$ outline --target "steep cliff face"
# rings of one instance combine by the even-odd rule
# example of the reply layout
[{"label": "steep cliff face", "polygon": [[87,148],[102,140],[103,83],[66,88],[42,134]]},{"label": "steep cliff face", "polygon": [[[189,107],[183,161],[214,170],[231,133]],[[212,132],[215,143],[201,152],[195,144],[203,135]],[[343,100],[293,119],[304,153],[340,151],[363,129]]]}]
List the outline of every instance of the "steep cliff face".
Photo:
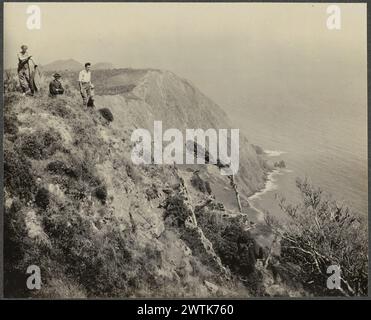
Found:
[{"label": "steep cliff face", "polygon": [[[131,89],[119,95],[106,95],[102,94],[96,97],[97,105],[110,107],[118,120],[112,126],[130,129],[135,128],[145,128],[153,132],[153,124],[155,120],[162,120],[164,131],[168,128],[176,128],[184,132],[186,128],[193,129],[201,128],[205,130],[210,128],[219,129],[227,129],[234,128],[224,110],[203,94],[188,81],[177,76],[171,72],[158,70],[133,70],[128,74],[123,73],[112,77],[104,82],[118,88],[124,86]],[[240,167],[237,177],[243,195],[247,196],[261,188],[264,182],[264,165],[252,146],[240,131]]]},{"label": "steep cliff face", "polygon": [[[4,149],[5,189],[5,284],[7,296],[76,297],[109,296],[205,297],[210,296],[245,296],[263,294],[262,275],[255,267],[257,259],[262,259],[264,254],[247,230],[248,216],[237,213],[228,177],[222,177],[214,165],[193,166],[151,165],[133,166],[130,156],[133,145],[129,138],[134,128],[153,128],[153,120],[162,120],[165,128],[230,128],[226,114],[215,104],[190,84],[169,72],[151,70],[115,73],[115,86],[126,89],[118,95],[96,95],[95,100],[96,109],[82,110],[79,94],[70,86],[66,96],[53,99],[44,95],[34,98],[22,97],[16,93],[6,93]],[[253,148],[244,139],[240,142],[241,148],[238,181],[242,195],[252,193],[260,187],[264,180],[264,168]],[[39,265],[42,275],[42,288],[38,292],[26,290],[25,271],[29,265]],[[99,110],[106,107],[112,112],[113,122],[108,121]],[[230,194],[225,197],[233,205],[223,204],[222,194]],[[110,78],[103,77],[109,92]]]}]

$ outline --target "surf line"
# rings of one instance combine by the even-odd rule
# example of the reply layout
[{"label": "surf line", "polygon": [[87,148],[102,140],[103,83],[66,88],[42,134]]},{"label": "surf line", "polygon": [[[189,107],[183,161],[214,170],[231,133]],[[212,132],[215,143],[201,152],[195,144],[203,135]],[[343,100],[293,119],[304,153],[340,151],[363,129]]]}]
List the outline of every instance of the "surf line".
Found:
[{"label": "surf line", "polygon": [[265,213],[254,205],[253,201],[258,199],[267,192],[272,191],[277,189],[277,187],[274,183],[274,176],[281,174],[281,170],[279,169],[274,169],[268,173],[264,186],[261,190],[256,192],[248,198],[248,201],[251,208],[255,210],[258,214],[258,218],[260,221],[264,221]]},{"label": "surf line", "polygon": [[[146,129],[140,128],[134,130],[131,135],[131,140],[134,144],[131,155],[132,162],[137,165],[146,164],[193,164],[206,164],[205,154],[205,149],[208,153],[208,163],[211,164],[223,163],[224,165],[219,168],[222,175],[234,175],[238,172],[239,166],[239,129],[215,129],[211,128],[206,130],[200,129],[185,129],[185,140],[182,132],[178,129],[172,128],[168,129],[163,132],[162,121],[154,121],[153,135],[153,139],[150,131]],[[186,144],[191,145],[193,149],[192,152],[186,152],[184,162],[184,147]],[[200,147],[195,152],[195,144]],[[208,141],[208,147],[206,148],[206,137]]]}]

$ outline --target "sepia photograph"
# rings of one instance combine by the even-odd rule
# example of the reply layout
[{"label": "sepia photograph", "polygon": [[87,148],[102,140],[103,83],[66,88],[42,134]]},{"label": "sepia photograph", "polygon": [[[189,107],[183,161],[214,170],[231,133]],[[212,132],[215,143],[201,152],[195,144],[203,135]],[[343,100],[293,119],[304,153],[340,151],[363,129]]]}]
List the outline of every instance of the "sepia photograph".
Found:
[{"label": "sepia photograph", "polygon": [[[368,297],[368,261],[367,18],[366,3],[310,3],[116,2],[5,2],[3,6],[3,214],[3,295],[10,299],[139,299],[212,299]],[[162,313],[165,317],[179,310],[153,309],[144,304],[138,315]],[[234,311],[226,307],[213,313],[228,314]]]}]

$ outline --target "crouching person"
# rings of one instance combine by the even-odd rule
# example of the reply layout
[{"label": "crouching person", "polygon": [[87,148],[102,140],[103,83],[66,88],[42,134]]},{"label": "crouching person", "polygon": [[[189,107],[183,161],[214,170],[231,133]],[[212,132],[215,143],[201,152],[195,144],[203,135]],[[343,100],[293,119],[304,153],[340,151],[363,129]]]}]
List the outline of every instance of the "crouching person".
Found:
[{"label": "crouching person", "polygon": [[54,97],[58,95],[60,95],[64,93],[64,89],[61,82],[60,81],[61,75],[57,73],[53,74],[54,80],[51,81],[49,85],[49,90],[50,96]]}]

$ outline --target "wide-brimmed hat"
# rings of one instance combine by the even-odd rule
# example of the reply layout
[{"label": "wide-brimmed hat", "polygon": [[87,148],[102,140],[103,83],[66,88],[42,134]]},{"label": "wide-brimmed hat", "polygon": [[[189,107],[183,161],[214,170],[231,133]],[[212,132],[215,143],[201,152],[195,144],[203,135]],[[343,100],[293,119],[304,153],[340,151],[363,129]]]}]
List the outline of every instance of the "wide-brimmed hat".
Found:
[{"label": "wide-brimmed hat", "polygon": [[56,73],[52,76],[55,78],[61,78],[61,75],[58,73]]}]

